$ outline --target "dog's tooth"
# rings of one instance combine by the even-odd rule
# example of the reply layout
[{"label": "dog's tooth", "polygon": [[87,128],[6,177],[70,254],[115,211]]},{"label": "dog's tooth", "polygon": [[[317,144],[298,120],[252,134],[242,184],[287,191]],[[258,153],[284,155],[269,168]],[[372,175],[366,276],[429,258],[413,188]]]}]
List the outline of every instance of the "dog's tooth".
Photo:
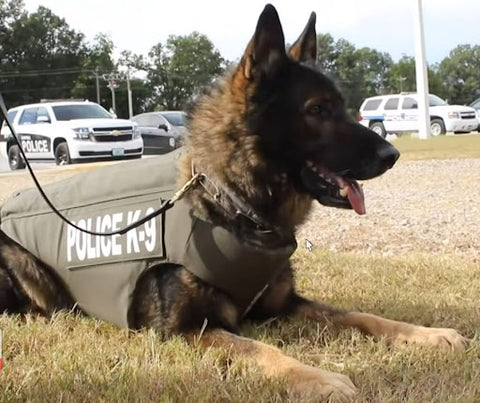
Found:
[{"label": "dog's tooth", "polygon": [[339,191],[340,196],[345,197],[343,198],[347,197],[348,191],[348,187],[343,187],[345,188],[341,188]]}]

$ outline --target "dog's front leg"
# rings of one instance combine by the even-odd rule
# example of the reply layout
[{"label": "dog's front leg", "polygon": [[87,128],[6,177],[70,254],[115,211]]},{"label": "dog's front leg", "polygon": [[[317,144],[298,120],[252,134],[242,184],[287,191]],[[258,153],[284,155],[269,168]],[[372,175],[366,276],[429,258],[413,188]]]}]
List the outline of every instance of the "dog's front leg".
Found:
[{"label": "dog's front leg", "polygon": [[295,391],[301,393],[313,393],[324,398],[333,398],[342,401],[350,400],[356,394],[356,388],[347,376],[337,373],[331,372],[303,364],[297,360],[285,355],[277,348],[255,340],[239,336],[223,330],[214,330],[205,332],[201,337],[190,336],[189,341],[204,348],[216,347],[227,351],[231,358],[245,361],[260,368],[265,376],[270,378],[277,377],[284,378]]},{"label": "dog's front leg", "polygon": [[366,313],[346,311],[332,308],[317,302],[307,300],[299,297],[296,303],[295,313],[301,317],[318,321],[328,322],[345,327],[353,327],[358,329],[364,333],[371,335],[377,338],[385,338],[389,343],[398,344],[415,344],[445,348],[451,349],[457,351],[464,351],[468,340],[453,329],[445,328],[431,328],[387,319],[374,315]]}]

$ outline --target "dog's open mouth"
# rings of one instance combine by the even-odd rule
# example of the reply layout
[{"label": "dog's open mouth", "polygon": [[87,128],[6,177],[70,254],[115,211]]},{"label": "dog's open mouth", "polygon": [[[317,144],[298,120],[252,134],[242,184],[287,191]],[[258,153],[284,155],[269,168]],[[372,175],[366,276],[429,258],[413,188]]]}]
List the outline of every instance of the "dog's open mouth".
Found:
[{"label": "dog's open mouth", "polygon": [[306,165],[302,170],[301,175],[303,183],[311,195],[323,205],[328,206],[342,208],[352,209],[358,214],[362,215],[366,213],[363,189],[355,179],[347,178],[348,172],[335,173],[322,166],[316,164],[308,160]]}]

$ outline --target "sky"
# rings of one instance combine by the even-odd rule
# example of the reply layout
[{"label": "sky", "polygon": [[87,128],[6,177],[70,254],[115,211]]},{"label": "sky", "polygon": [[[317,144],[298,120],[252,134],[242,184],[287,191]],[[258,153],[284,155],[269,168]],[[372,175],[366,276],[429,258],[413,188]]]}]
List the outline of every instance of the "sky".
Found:
[{"label": "sky", "polygon": [[[40,4],[50,9],[57,15],[65,19],[70,27],[85,34],[89,42],[100,32],[108,34],[116,46],[116,56],[125,49],[140,54],[147,54],[151,47],[160,42],[164,43],[169,35],[187,35],[194,31],[207,35],[224,58],[234,61],[239,59],[254,31],[258,17],[264,6],[264,2],[249,0],[238,1],[222,0],[162,0],[24,0],[27,11],[35,11]],[[336,40],[343,38],[353,43],[357,48],[366,47],[389,53],[395,61],[404,55],[415,56],[414,36],[416,0],[271,0],[279,13],[287,43],[293,43],[305,25],[312,10],[317,13],[317,33],[330,33]],[[480,0],[423,0],[423,9],[426,59],[429,64],[438,63],[455,47],[460,44],[480,45]]]}]

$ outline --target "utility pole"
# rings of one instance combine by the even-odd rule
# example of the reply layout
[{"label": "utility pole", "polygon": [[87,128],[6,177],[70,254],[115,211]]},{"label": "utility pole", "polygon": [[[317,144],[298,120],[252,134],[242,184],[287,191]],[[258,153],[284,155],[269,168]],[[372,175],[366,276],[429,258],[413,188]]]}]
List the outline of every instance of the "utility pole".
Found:
[{"label": "utility pole", "polygon": [[100,104],[100,82],[99,84],[100,75],[98,72],[98,67],[94,69],[96,70],[88,70],[88,72],[93,74],[95,78],[96,84],[96,93],[97,103]]},{"label": "utility pole", "polygon": [[94,73],[96,81],[96,90],[97,100],[97,104],[100,104],[100,94],[99,79],[98,68],[96,68]]},{"label": "utility pole", "polygon": [[428,86],[428,79],[425,54],[424,32],[423,25],[423,19],[422,0],[414,0],[416,4],[415,44],[416,54],[415,60],[416,72],[416,80],[418,103],[418,113],[419,135],[419,139],[426,139],[430,137],[430,117],[429,113]]},{"label": "utility pole", "polygon": [[129,71],[128,69],[126,75],[127,87],[128,103],[129,119],[131,119],[133,115],[132,95],[131,87],[130,86]]},{"label": "utility pole", "polygon": [[104,74],[103,77],[104,80],[108,81],[108,83],[107,87],[111,90],[112,98],[112,109],[115,114],[116,114],[115,92],[116,88],[120,87],[119,86],[118,82],[120,78],[119,74],[113,73],[109,73],[111,74]]}]

